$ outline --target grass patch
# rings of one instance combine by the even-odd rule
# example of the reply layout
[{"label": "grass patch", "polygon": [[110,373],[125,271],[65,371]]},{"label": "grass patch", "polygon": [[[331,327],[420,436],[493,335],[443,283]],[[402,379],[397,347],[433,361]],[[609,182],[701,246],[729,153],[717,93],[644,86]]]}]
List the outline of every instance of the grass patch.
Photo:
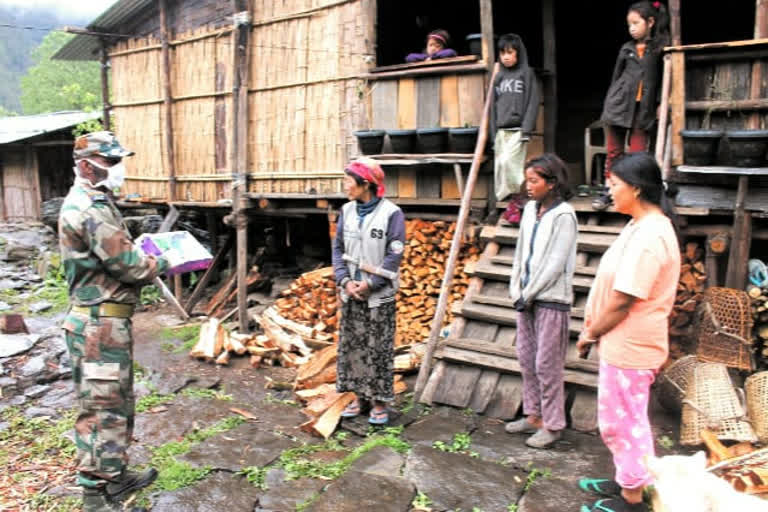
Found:
[{"label": "grass patch", "polygon": [[153,392],[143,397],[138,400],[135,407],[136,413],[141,413],[163,404],[172,402],[176,396],[175,394],[161,394]]},{"label": "grass patch", "polygon": [[276,404],[285,405],[293,407],[298,407],[299,405],[297,401],[290,399],[281,399],[276,397],[271,393],[267,393],[263,399],[263,403],[268,404]]},{"label": "grass patch", "polygon": [[38,494],[33,496],[29,502],[30,510],[34,510],[40,512],[78,512],[83,508],[82,498],[70,497],[59,498],[44,494]]},{"label": "grass patch", "polygon": [[414,510],[420,511],[425,510],[431,510],[430,507],[433,503],[433,502],[427,495],[420,491],[413,499],[411,504]]},{"label": "grass patch", "polygon": [[451,443],[449,444],[442,441],[435,441],[432,446],[434,448],[444,452],[453,453],[460,453],[468,455],[474,458],[480,457],[477,452],[470,450],[471,444],[471,435],[465,432],[461,432],[455,434]]},{"label": "grass patch", "polygon": [[538,468],[533,467],[528,474],[524,488],[522,492],[527,492],[535,482],[537,480],[541,478],[547,478],[551,476],[551,469],[547,468],[542,470]]},{"label": "grass patch", "polygon": [[[186,326],[174,328],[170,327],[163,328],[160,332],[160,338],[167,341],[162,346],[163,349],[175,353],[189,352],[199,339],[200,333],[200,325],[186,325]],[[170,342],[174,340],[178,340],[182,343],[177,346]],[[170,347],[166,348],[167,344]]]},{"label": "grass patch", "polygon": [[265,480],[268,469],[267,467],[249,466],[236,473],[243,476],[255,487],[264,491],[269,490]]},{"label": "grass patch", "polygon": [[232,396],[220,390],[193,388],[186,388],[181,393],[182,395],[200,399],[215,399],[230,402],[234,399]]}]

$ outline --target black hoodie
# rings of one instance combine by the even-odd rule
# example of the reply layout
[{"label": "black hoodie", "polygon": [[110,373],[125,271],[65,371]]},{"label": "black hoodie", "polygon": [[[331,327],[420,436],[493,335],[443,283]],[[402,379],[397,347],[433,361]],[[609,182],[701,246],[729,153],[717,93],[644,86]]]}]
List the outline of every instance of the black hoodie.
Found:
[{"label": "black hoodie", "polygon": [[521,38],[515,34],[511,34],[517,39],[517,64],[511,68],[506,68],[502,63],[494,81],[494,99],[491,115],[491,129],[494,141],[497,129],[505,129],[519,128],[526,134],[530,134],[535,128],[540,98],[535,73],[529,66],[526,48]]}]

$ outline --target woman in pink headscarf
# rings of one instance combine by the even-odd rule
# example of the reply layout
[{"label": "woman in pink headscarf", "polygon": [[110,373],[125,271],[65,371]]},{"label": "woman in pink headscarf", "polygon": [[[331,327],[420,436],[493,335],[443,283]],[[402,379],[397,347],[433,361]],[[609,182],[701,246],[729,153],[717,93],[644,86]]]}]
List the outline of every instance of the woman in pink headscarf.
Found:
[{"label": "woman in pink headscarf", "polygon": [[342,412],[342,417],[354,417],[370,407],[369,423],[380,425],[388,422],[387,403],[394,399],[393,384],[393,354],[396,325],[395,297],[399,284],[399,268],[403,255],[405,240],[404,216],[400,208],[385,198],[384,173],[379,164],[369,158],[360,158],[350,163],[345,170],[344,189],[350,201],[343,206],[338,217],[338,225],[333,246],[333,263],[336,283],[340,290],[342,309],[337,364],[337,392],[356,392],[356,399]]}]

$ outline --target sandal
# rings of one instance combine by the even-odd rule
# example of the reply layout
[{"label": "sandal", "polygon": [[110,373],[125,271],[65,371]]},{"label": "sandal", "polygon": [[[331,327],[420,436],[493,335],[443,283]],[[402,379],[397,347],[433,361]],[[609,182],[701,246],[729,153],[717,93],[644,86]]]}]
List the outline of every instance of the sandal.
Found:
[{"label": "sandal", "polygon": [[369,423],[375,425],[382,425],[387,424],[389,419],[388,414],[386,407],[375,407],[371,409],[369,419]]},{"label": "sandal", "polygon": [[355,399],[353,402],[349,403],[341,414],[341,418],[351,418],[355,417],[359,415],[361,411],[361,406],[359,400]]},{"label": "sandal", "polygon": [[580,512],[649,512],[647,505],[645,503],[641,502],[634,504],[629,503],[623,499],[619,498],[608,498],[596,501],[591,507],[586,505],[581,506]]},{"label": "sandal", "polygon": [[622,489],[620,485],[613,480],[609,479],[593,478],[595,479],[587,478],[583,478],[578,481],[579,488],[583,491],[590,493],[608,497],[620,497]]}]

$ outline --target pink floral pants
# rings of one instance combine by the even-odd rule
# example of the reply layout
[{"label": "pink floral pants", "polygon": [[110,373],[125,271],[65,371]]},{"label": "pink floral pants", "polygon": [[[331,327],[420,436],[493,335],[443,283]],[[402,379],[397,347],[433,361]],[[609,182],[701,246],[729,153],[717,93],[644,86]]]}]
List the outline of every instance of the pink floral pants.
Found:
[{"label": "pink floral pants", "polygon": [[654,440],[648,414],[648,408],[650,387],[655,378],[656,370],[623,369],[601,361],[599,371],[598,398],[598,422],[602,439],[613,455],[613,459],[616,470],[615,481],[624,488],[636,489],[652,483],[652,478],[645,465],[645,457],[654,455]]}]

